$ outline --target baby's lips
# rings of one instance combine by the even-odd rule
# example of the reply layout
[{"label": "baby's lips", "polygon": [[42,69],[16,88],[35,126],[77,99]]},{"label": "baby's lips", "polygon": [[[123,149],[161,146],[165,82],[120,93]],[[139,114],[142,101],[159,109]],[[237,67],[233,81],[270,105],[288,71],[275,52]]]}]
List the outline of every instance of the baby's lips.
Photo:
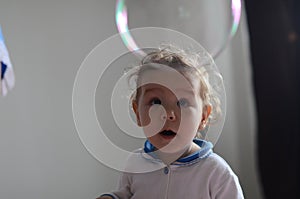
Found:
[{"label": "baby's lips", "polygon": [[161,133],[159,134],[168,135],[176,135],[177,133],[171,130],[164,130],[158,133]]}]

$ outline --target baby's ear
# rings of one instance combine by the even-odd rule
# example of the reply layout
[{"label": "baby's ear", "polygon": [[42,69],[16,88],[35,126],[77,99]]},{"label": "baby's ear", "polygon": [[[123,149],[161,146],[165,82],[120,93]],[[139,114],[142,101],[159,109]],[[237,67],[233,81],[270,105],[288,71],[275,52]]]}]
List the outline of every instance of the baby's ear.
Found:
[{"label": "baby's ear", "polygon": [[136,100],[132,100],[132,107],[135,114],[136,114],[136,118],[138,126],[142,126],[141,125],[138,109],[138,105]]},{"label": "baby's ear", "polygon": [[202,130],[206,128],[207,123],[209,119],[208,119],[212,109],[211,105],[205,105],[203,108],[202,118],[200,123],[199,128],[198,130]]},{"label": "baby's ear", "polygon": [[207,120],[211,113],[212,109],[211,105],[205,105],[203,109],[203,115],[202,120]]}]

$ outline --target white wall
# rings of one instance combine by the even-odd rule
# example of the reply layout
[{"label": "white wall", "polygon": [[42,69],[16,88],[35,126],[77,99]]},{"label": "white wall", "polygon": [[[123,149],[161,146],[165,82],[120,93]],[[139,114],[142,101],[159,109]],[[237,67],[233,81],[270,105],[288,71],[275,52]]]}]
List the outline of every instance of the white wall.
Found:
[{"label": "white wall", "polygon": [[255,108],[254,91],[252,87],[252,76],[248,32],[246,17],[246,13],[243,13],[239,30],[229,46],[220,56],[216,61],[219,65],[225,62],[226,64],[226,69],[222,70],[223,72],[227,97],[227,114],[223,132],[220,137],[215,149],[220,154],[230,163],[234,170],[238,173],[239,179],[243,188],[246,198],[263,198],[262,191],[257,169],[256,142],[256,115]]},{"label": "white wall", "polygon": [[[87,54],[99,43],[117,32],[114,22],[114,12],[115,0],[90,0],[86,1],[76,0],[0,0],[0,22],[7,46],[10,52],[16,75],[16,88],[5,98],[0,97],[0,194],[0,198],[53,199],[95,198],[100,193],[114,188],[119,173],[101,164],[89,154],[80,141],[75,128],[72,115],[72,91],[75,77],[81,63]],[[247,30],[244,20],[243,25],[237,36],[226,50],[216,61],[223,75],[227,89],[228,106],[227,118],[224,130],[215,149],[219,153],[230,163],[239,176],[247,198],[260,198],[259,189],[254,166],[254,143],[255,127],[253,98],[251,87],[251,72],[248,55]]]}]

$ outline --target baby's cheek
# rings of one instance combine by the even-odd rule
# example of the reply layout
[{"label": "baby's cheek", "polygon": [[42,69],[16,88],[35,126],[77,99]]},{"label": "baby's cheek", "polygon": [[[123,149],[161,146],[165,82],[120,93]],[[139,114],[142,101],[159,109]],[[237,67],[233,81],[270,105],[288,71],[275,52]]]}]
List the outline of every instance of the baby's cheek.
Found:
[{"label": "baby's cheek", "polygon": [[150,137],[153,136],[162,130],[164,126],[166,120],[162,119],[166,112],[163,106],[159,105],[154,105],[150,107],[148,114],[148,121],[147,125],[143,126],[146,137]]},{"label": "baby's cheek", "polygon": [[196,111],[190,110],[182,110],[181,113],[181,118],[179,126],[178,133],[185,133],[185,135],[188,131],[191,134],[193,134],[197,132],[201,119],[201,114],[194,112]]}]

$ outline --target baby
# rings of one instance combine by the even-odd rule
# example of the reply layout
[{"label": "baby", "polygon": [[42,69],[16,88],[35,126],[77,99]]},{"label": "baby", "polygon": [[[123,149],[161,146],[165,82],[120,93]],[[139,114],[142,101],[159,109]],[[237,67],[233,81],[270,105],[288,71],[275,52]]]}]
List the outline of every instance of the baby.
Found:
[{"label": "baby", "polygon": [[212,88],[208,80],[209,76],[205,68],[207,64],[215,64],[211,61],[205,62],[211,59],[208,54],[203,53],[195,54],[190,54],[171,46],[148,53],[143,59],[139,68],[131,77],[136,77],[137,88],[132,100],[132,107],[136,116],[137,124],[142,127],[147,139],[143,148],[136,151],[140,160],[134,162],[138,167],[157,168],[148,172],[124,172],[121,177],[118,190],[103,194],[97,199],[113,199],[117,198],[124,199],[130,198],[135,199],[164,199],[168,198],[209,199],[239,199],[244,198],[238,179],[228,164],[219,156],[212,151],[213,144],[205,140],[207,128],[221,116],[220,100]]}]

